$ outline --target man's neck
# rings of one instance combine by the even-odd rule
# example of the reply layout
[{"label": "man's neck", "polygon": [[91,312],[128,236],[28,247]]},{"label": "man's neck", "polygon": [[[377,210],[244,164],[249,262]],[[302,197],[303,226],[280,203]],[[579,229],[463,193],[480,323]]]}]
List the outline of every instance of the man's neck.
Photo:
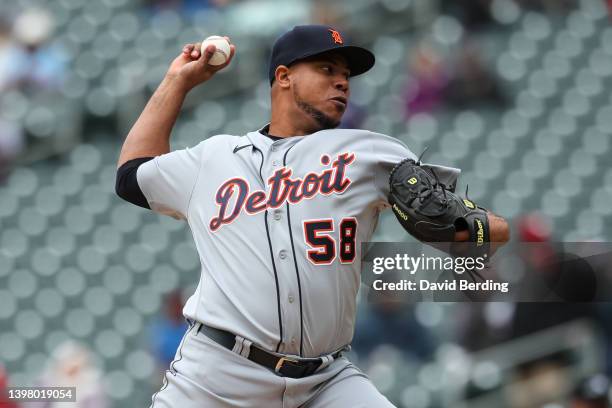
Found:
[{"label": "man's neck", "polygon": [[287,120],[287,117],[279,118],[273,112],[269,128],[269,134],[280,137],[302,136],[317,132],[319,129],[310,124],[306,124],[296,125],[301,121],[295,120]]},{"label": "man's neck", "polygon": [[277,136],[271,133],[270,133],[269,129],[270,125],[269,124],[260,130],[260,133],[268,137],[273,140],[278,140],[283,138],[284,137]]}]

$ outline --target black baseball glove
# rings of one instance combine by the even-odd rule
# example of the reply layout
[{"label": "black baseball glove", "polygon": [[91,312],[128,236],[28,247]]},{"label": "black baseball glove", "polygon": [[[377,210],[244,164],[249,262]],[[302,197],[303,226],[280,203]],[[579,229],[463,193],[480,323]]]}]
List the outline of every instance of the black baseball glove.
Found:
[{"label": "black baseball glove", "polygon": [[[403,227],[412,235],[420,241],[432,243],[449,243],[444,245],[433,245],[434,247],[442,249],[454,256],[487,257],[490,249],[489,226],[486,209],[478,206],[468,199],[461,198],[454,193],[454,180],[451,186],[443,184],[433,168],[410,159],[405,159],[394,167],[390,175],[390,191],[388,199],[395,215]],[[455,242],[455,232],[467,229],[470,238],[464,243]]]}]

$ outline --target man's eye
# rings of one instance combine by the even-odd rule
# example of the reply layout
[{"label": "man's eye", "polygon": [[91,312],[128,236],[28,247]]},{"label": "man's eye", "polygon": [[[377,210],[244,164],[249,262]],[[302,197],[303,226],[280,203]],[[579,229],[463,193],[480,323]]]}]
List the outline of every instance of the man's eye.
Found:
[{"label": "man's eye", "polygon": [[322,69],[327,72],[331,73],[332,72],[332,68],[329,66],[323,66]]}]

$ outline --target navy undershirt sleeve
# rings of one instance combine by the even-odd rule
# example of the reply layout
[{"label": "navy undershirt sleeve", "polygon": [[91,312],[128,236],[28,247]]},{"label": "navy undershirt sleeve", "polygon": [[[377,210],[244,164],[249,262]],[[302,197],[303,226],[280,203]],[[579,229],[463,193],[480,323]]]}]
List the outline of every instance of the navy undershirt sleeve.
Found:
[{"label": "navy undershirt sleeve", "polygon": [[144,208],[150,209],[148,203],[137,182],[137,169],[141,164],[153,159],[153,157],[146,157],[129,160],[117,169],[115,189],[117,195],[126,201]]}]

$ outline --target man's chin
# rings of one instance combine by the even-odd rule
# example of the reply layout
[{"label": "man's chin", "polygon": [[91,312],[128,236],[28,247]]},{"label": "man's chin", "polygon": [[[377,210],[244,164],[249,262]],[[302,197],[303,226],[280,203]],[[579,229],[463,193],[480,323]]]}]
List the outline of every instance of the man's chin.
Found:
[{"label": "man's chin", "polygon": [[318,130],[333,129],[339,126],[341,122],[342,114],[339,114],[337,111],[330,115],[323,111],[318,109],[313,106],[302,101],[297,100],[298,106],[314,120],[317,126]]},{"label": "man's chin", "polygon": [[321,126],[325,129],[331,129],[336,128],[341,124],[342,114],[338,115],[337,112],[335,113],[330,115],[326,114],[324,114],[317,118],[317,120]]},{"label": "man's chin", "polygon": [[338,127],[341,123],[341,121],[331,120],[327,120],[322,122],[321,121],[317,121],[320,128],[320,130],[334,129]]}]

